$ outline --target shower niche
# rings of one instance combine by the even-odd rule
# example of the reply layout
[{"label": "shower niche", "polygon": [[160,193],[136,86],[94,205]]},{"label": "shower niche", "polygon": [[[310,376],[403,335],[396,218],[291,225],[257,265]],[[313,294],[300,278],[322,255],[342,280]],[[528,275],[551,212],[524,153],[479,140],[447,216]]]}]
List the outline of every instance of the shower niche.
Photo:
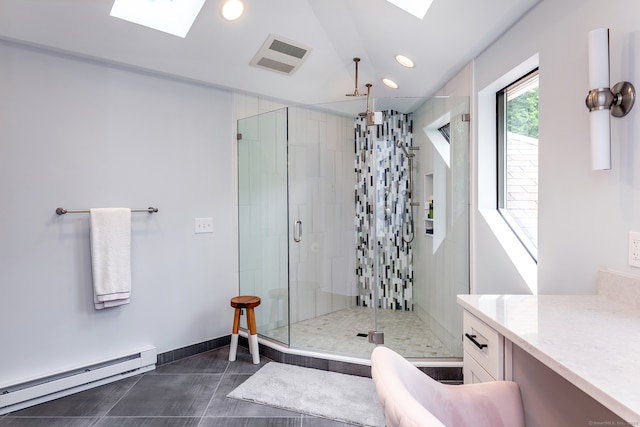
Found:
[{"label": "shower niche", "polygon": [[424,189],[423,200],[425,200],[424,207],[424,211],[423,215],[425,224],[425,235],[429,237],[433,237],[434,231],[434,216],[435,208],[433,198],[433,173],[429,173],[424,175]]},{"label": "shower niche", "polygon": [[[468,124],[456,123],[455,117],[468,112],[468,98],[440,97],[427,99],[375,99],[377,124],[370,126],[360,112],[364,110],[363,99],[318,105],[287,107],[238,120],[238,189],[240,293],[261,296],[262,306],[255,313],[261,338],[294,349],[317,352],[330,358],[353,357],[366,359],[374,346],[365,339],[369,330],[385,332],[385,344],[409,358],[459,358],[463,354],[458,340],[462,330],[462,314],[454,296],[469,292],[467,172],[468,166]],[[451,121],[450,164],[444,163],[427,132],[445,114]],[[433,218],[428,218],[423,206],[433,194]]]}]

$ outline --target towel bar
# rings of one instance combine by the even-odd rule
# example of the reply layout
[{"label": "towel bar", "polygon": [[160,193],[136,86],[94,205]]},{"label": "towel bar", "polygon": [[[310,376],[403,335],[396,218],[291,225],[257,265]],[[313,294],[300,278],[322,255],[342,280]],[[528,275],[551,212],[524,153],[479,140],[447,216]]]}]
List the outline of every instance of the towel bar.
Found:
[{"label": "towel bar", "polygon": [[[56,214],[61,215],[62,215],[69,213],[88,213],[91,211],[88,209],[67,209],[60,207],[59,206],[56,210]],[[146,209],[132,209],[131,212],[144,212],[153,213],[158,212],[158,208],[152,207],[150,207]]]}]

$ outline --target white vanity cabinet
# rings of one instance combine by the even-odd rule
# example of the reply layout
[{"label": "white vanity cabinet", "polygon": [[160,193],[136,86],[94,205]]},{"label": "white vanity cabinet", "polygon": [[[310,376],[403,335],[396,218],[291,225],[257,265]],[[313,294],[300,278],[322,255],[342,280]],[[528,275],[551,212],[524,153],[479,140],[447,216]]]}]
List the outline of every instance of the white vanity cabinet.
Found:
[{"label": "white vanity cabinet", "polygon": [[637,341],[629,337],[637,337],[640,329],[640,311],[635,305],[623,304],[601,295],[460,295],[457,300],[463,308],[463,372],[465,384],[501,380],[515,381],[520,389],[527,427],[607,425],[640,425],[640,369],[638,365]]},{"label": "white vanity cabinet", "polygon": [[505,379],[504,360],[504,337],[484,322],[465,310],[463,316],[463,373],[464,383],[468,384],[491,381],[500,380]]}]

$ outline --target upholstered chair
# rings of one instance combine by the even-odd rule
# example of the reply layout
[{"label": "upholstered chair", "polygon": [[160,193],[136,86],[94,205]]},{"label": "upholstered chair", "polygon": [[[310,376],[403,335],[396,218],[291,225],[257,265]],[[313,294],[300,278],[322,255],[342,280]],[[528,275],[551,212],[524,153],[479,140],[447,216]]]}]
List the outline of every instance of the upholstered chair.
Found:
[{"label": "upholstered chair", "polygon": [[377,346],[371,354],[372,376],[378,398],[382,407],[387,427],[524,427],[524,415],[519,387],[514,381],[497,381],[484,383],[463,385],[450,385],[439,383],[424,373],[397,353],[384,346]]}]

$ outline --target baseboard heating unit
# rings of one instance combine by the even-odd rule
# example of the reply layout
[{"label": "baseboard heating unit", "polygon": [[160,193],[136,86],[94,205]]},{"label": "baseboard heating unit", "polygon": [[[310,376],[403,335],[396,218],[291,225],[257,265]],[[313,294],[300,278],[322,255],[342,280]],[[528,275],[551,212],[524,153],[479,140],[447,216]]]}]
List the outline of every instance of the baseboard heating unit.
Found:
[{"label": "baseboard heating unit", "polygon": [[123,355],[72,369],[63,371],[16,383],[4,385],[0,385],[0,415],[35,405],[132,376],[155,369],[157,357],[155,346],[146,348]]}]

